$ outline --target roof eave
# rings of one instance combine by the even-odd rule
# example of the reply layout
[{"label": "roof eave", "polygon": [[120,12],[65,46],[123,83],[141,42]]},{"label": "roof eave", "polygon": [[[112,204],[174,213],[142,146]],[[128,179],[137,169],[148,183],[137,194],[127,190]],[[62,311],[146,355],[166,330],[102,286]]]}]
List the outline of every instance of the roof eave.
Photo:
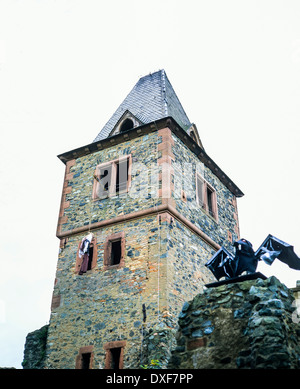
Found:
[{"label": "roof eave", "polygon": [[198,157],[200,161],[204,163],[220,180],[236,197],[241,197],[245,195],[238,187],[223,171],[208,155],[187,133],[173,118],[169,116],[146,124],[112,136],[89,144],[64,153],[58,155],[57,157],[65,164],[70,160],[78,158],[101,150],[113,146],[122,142],[130,140],[166,127],[170,128],[173,133],[184,142],[187,147]]}]

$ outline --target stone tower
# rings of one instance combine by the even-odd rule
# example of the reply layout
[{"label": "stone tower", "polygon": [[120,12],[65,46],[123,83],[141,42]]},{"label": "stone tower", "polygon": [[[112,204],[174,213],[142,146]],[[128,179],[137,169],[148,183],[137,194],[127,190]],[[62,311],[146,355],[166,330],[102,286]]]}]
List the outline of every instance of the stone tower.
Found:
[{"label": "stone tower", "polygon": [[[46,353],[46,368],[138,368],[141,363],[146,363],[151,349],[148,339],[157,334],[157,330],[164,334],[175,330],[178,315],[184,302],[191,299],[202,290],[204,284],[214,279],[204,264],[222,245],[231,251],[231,243],[239,237],[239,229],[236,198],[244,195],[241,191],[207,154],[203,147],[195,124],[190,122],[163,69],[141,78],[118,108],[92,143],[57,156],[66,166],[57,231],[57,236],[60,240],[60,248],[52,302]],[[86,237],[91,237],[86,256],[82,255],[82,243]],[[158,348],[151,353],[154,360],[162,349]],[[166,360],[168,356],[160,355],[161,360]],[[173,343],[169,336],[166,343]],[[86,261],[84,270],[82,262]]]}]

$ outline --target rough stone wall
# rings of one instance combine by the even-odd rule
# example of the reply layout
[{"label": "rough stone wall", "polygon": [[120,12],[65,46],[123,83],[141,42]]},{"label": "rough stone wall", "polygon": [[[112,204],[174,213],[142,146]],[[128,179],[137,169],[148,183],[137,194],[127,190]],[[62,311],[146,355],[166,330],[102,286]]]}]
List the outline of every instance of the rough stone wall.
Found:
[{"label": "rough stone wall", "polygon": [[[182,163],[185,152],[187,160],[195,164],[186,184],[195,194],[196,186],[195,172],[197,159],[190,150],[172,136],[169,128],[165,128],[115,145],[113,138],[110,146],[67,162],[61,207],[58,225],[58,234],[61,238],[61,249],[58,260],[47,346],[47,368],[74,368],[80,348],[86,347],[93,349],[92,368],[104,367],[106,351],[104,345],[111,342],[126,341],[124,352],[124,368],[136,368],[144,361],[157,358],[158,348],[147,341],[153,337],[158,340],[156,333],[164,333],[163,349],[167,352],[165,357],[158,351],[166,366],[174,339],[172,335],[183,302],[191,299],[202,290],[204,284],[213,280],[213,276],[204,265],[216,249],[185,224],[165,210],[169,203],[186,218],[195,224],[214,240],[221,240],[220,236],[228,239],[228,230],[234,236],[237,226],[235,199],[228,189],[206,168],[204,178],[211,182],[217,191],[219,210],[218,224],[194,202],[177,197],[175,183],[182,174],[176,165],[172,168],[172,161]],[[132,179],[129,193],[98,200],[92,200],[94,173],[97,165],[130,154],[132,158]],[[76,274],[76,261],[78,246],[90,227],[95,235],[97,250],[96,266],[84,275]],[[104,265],[104,245],[108,235],[124,233],[125,241],[124,267],[107,269]],[[166,197],[166,193],[172,193],[172,199]],[[145,305],[146,320],[142,314]],[[157,210],[159,206],[166,207],[161,211]]]},{"label": "rough stone wall", "polygon": [[[70,230],[91,224],[110,219],[123,214],[127,214],[141,210],[150,208],[161,204],[161,198],[158,197],[158,178],[157,151],[158,135],[156,131],[142,137],[133,139],[79,158],[70,162],[70,168],[67,175],[65,184],[67,189],[61,212],[59,224],[62,232],[66,232]],[[92,195],[95,169],[97,165],[117,159],[121,156],[131,154],[132,158],[132,184],[129,193],[119,195],[100,200],[92,201]]]},{"label": "rough stone wall", "polygon": [[[232,252],[232,243],[239,238],[239,227],[237,205],[236,198],[225,186],[213,172],[200,161],[197,157],[182,141],[172,134],[174,142],[173,152],[175,159],[172,165],[174,169],[174,191],[172,195],[175,201],[177,211],[199,228],[218,244],[225,247]],[[196,173],[198,173],[216,190],[218,209],[218,219],[217,221],[200,207],[196,201]],[[186,201],[181,201],[181,190],[184,190],[186,195]]]},{"label": "rough stone wall", "polygon": [[156,324],[152,327],[144,328],[143,332],[142,353],[141,357],[140,366],[150,365],[152,360],[159,361],[159,368],[167,368],[170,361],[171,355],[171,350],[173,350],[176,345],[175,335],[177,330],[168,326],[163,322]]},{"label": "rough stone wall", "polygon": [[[162,356],[162,349],[168,350],[163,360],[167,361],[174,339],[172,333],[177,324],[177,318],[184,301],[192,298],[202,289],[204,284],[213,280],[213,276],[204,265],[213,250],[190,230],[176,221],[171,222],[169,215],[158,215],[115,225],[94,231],[97,243],[97,266],[83,275],[76,274],[76,260],[78,245],[84,234],[70,237],[59,255],[54,292],[54,301],[59,301],[52,310],[48,337],[47,364],[48,368],[73,368],[78,351],[82,346],[94,345],[94,369],[104,365],[105,353],[103,345],[108,342],[125,339],[127,343],[124,352],[124,368],[136,368],[143,362]],[[125,264],[122,268],[104,270],[103,256],[105,239],[109,234],[125,231]],[[155,333],[165,332],[167,335],[159,352],[158,348],[148,347],[147,339]],[[146,309],[146,319],[143,323],[143,303]]]},{"label": "rough stone wall", "polygon": [[26,338],[25,346],[24,351],[24,356],[23,360],[22,365],[24,369],[43,369],[45,365],[46,348],[48,328],[48,324],[39,329],[28,334]]},{"label": "rough stone wall", "polygon": [[[205,264],[216,251],[212,248],[197,235],[184,225],[175,219],[171,221],[166,221],[165,224],[166,241],[167,245],[166,249],[167,267],[167,293],[169,314],[173,319],[172,328],[176,327],[177,323],[177,318],[184,302],[189,300],[194,297],[203,290],[203,286],[207,283],[215,281],[214,277]],[[174,324],[174,318],[176,321]]]},{"label": "rough stone wall", "polygon": [[299,324],[292,320],[295,307],[293,295],[286,286],[273,276],[265,280],[260,279],[225,285],[206,289],[203,293],[198,295],[191,301],[185,303],[179,316],[179,330],[176,336],[177,340],[177,346],[173,353],[169,368],[176,368],[180,369],[189,368],[275,368],[300,368],[300,349],[299,345],[300,333]]},{"label": "rough stone wall", "polygon": [[161,253],[160,257],[161,263],[159,270],[158,288],[163,292],[163,297],[159,300],[160,321],[153,320],[143,324],[143,334],[141,364],[149,364],[152,359],[159,360],[162,368],[166,368],[170,359],[171,351],[175,346],[175,335],[177,326],[178,316],[185,301],[191,299],[203,290],[204,284],[215,280],[210,271],[204,265],[214,251],[210,246],[194,233],[181,223],[177,221],[168,214],[163,214],[160,219],[161,224],[160,247]]},{"label": "rough stone wall", "polygon": [[[47,358],[48,367],[74,368],[76,356],[80,347],[94,345],[94,369],[104,365],[105,353],[103,345],[108,342],[126,339],[127,343],[125,349],[124,368],[137,367],[139,363],[143,320],[142,304],[146,305],[147,323],[154,325],[158,320],[158,308],[167,306],[164,294],[165,286],[164,276],[165,259],[161,259],[159,251],[160,239],[160,228],[157,216],[154,216],[112,226],[94,231],[97,242],[97,251],[98,255],[96,267],[85,274],[79,275],[75,273],[76,253],[83,234],[70,238],[64,249],[60,252],[56,276],[56,284],[54,288],[54,296],[60,296],[60,305],[52,310],[48,339]],[[104,270],[103,259],[105,238],[112,233],[117,233],[125,230],[125,262],[123,267]],[[158,272],[162,275],[159,279],[160,285],[158,283]]]}]

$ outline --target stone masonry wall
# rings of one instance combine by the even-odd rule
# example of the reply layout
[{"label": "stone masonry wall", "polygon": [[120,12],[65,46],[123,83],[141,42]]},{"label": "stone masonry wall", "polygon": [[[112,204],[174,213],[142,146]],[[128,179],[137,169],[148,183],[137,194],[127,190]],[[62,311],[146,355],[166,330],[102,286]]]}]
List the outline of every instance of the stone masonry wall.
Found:
[{"label": "stone masonry wall", "polygon": [[[156,206],[161,204],[161,198],[158,197],[158,174],[159,168],[157,164],[157,155],[158,133],[154,132],[139,138],[136,138],[76,159],[70,165],[67,176],[67,188],[59,222],[60,228],[63,233],[73,229],[94,224],[101,221],[110,219],[123,214],[127,214]],[[92,196],[95,170],[97,165],[114,160],[124,155],[132,155],[132,184],[129,193],[119,195],[100,200],[93,201]]]},{"label": "stone masonry wall", "polygon": [[300,368],[300,330],[298,322],[293,321],[293,314],[295,310],[294,298],[289,289],[273,276],[265,280],[260,279],[229,284],[207,289],[192,300],[185,303],[179,316],[179,330],[177,334],[177,347],[173,352],[171,362],[168,367],[181,369],[188,368],[194,369],[207,368]]},{"label": "stone masonry wall", "polygon": [[43,369],[45,366],[46,347],[48,330],[48,324],[39,329],[28,334],[26,338],[23,361],[22,363],[23,369]]},{"label": "stone masonry wall", "polygon": [[[193,170],[184,183],[195,195],[197,157],[166,128],[157,131],[115,144],[113,137],[108,147],[74,159],[67,162],[57,233],[61,240],[53,297],[46,354],[46,367],[51,368],[75,368],[80,349],[93,350],[92,368],[104,367],[107,343],[121,341],[124,345],[124,368],[138,368],[142,360],[147,362],[158,350],[151,343],[151,337],[158,339],[156,334],[164,333],[166,356],[161,356],[166,367],[174,339],[173,334],[183,302],[191,299],[201,291],[205,283],[213,281],[213,277],[205,265],[218,246],[215,242],[224,243],[229,249],[232,237],[237,236],[238,228],[235,197],[231,193],[209,169],[200,164],[204,171],[204,177],[217,191],[219,217],[217,222],[193,201],[189,191],[186,201],[178,196],[176,182],[180,181],[182,173],[178,166],[185,160],[192,163]],[[131,187],[128,193],[97,200],[92,199],[95,169],[98,164],[110,161],[124,155],[132,155]],[[76,260],[79,244],[90,228],[96,237],[95,245],[97,254],[94,268],[83,275],[76,274]],[[104,263],[104,245],[107,237],[113,234],[123,234],[125,241],[124,264],[120,267],[107,269]],[[172,208],[181,215],[176,218],[172,213]],[[198,228],[193,229],[190,221]]]},{"label": "stone masonry wall", "polygon": [[[97,244],[97,266],[80,277],[76,272],[76,260],[78,245],[84,234],[71,236],[59,254],[53,301],[59,301],[53,306],[49,328],[47,354],[47,368],[74,368],[78,350],[84,346],[94,345],[94,369],[104,365],[105,351],[103,347],[105,343],[120,340],[127,340],[124,352],[124,368],[137,368],[142,362],[147,363],[152,359],[157,359],[158,349],[148,345],[148,339],[157,332],[168,334],[163,342],[166,354],[159,352],[162,361],[168,361],[174,338],[174,331],[183,302],[194,297],[201,290],[206,282],[213,281],[213,277],[204,265],[213,250],[190,230],[176,221],[171,222],[170,214],[162,214],[114,225],[94,231]],[[104,243],[107,236],[125,230],[125,263],[123,268],[105,270],[103,261]],[[143,303],[146,310],[146,320],[143,322]]]},{"label": "stone masonry wall", "polygon": [[[219,245],[225,247],[232,252],[232,243],[239,238],[239,229],[237,205],[235,196],[231,193],[213,172],[200,161],[197,157],[182,141],[172,134],[174,142],[173,152],[175,159],[172,165],[174,169],[174,191],[172,195],[175,201],[176,206],[176,210],[204,232]],[[216,190],[218,209],[218,219],[217,221],[200,207],[196,201],[196,173],[198,173]],[[182,201],[181,196],[181,190],[185,190],[186,201]]]},{"label": "stone masonry wall", "polygon": [[211,247],[197,235],[184,225],[173,218],[166,221],[165,237],[167,244],[166,250],[167,266],[167,290],[169,313],[170,317],[175,318],[176,322],[172,324],[173,329],[177,325],[177,318],[183,303],[196,296],[199,292],[203,291],[203,287],[207,283],[215,281],[214,277],[205,264],[216,251]]},{"label": "stone masonry wall", "polygon": [[[137,367],[140,356],[141,332],[143,319],[142,304],[146,304],[147,314],[147,322],[158,321],[158,302],[162,308],[166,304],[163,293],[159,293],[157,272],[160,271],[160,288],[164,290],[164,270],[165,262],[160,260],[160,255],[158,250],[160,239],[160,231],[157,216],[152,216],[124,224],[120,224],[94,231],[97,243],[97,266],[82,276],[75,273],[75,267],[78,245],[84,235],[72,236],[60,253],[56,276],[56,283],[54,289],[54,299],[59,296],[60,305],[52,309],[48,338],[47,359],[48,368],[74,368],[76,356],[80,347],[94,345],[94,368],[104,364],[105,351],[103,345],[108,342],[127,339],[124,361],[124,368]],[[125,230],[125,262],[123,267],[105,270],[103,263],[104,243],[107,236]]]}]

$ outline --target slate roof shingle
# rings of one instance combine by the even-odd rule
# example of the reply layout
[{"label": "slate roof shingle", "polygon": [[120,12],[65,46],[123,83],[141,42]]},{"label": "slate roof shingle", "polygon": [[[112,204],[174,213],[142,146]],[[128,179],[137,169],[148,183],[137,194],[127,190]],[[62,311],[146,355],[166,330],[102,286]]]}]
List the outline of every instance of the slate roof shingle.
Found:
[{"label": "slate roof shingle", "polygon": [[136,84],[94,140],[94,142],[107,138],[126,110],[130,111],[132,114],[144,124],[150,123],[168,116],[172,116],[179,125],[186,131],[188,130],[191,124],[164,70],[163,69],[140,78]]}]

